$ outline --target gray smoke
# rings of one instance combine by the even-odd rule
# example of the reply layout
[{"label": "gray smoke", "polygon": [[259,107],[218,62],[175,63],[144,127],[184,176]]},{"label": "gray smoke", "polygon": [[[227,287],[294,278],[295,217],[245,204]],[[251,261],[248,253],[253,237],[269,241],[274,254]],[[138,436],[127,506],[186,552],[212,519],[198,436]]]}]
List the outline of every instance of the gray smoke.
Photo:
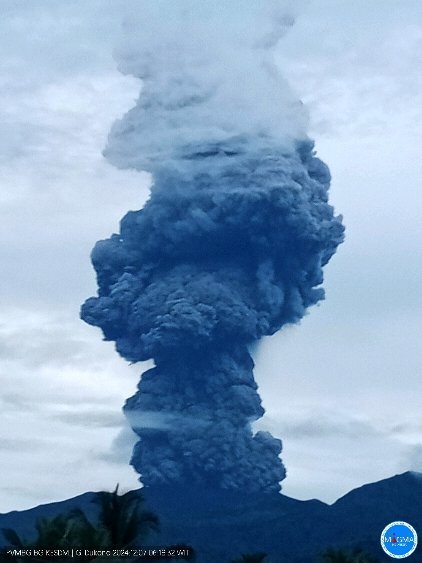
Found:
[{"label": "gray smoke", "polygon": [[167,1],[143,3],[141,22],[134,17],[126,27],[126,42],[117,55],[120,70],[142,79],[142,92],[135,106],[112,129],[104,155],[118,167],[149,171],[153,180],[150,199],[141,210],[128,213],[121,221],[120,233],[97,243],[91,255],[99,286],[98,297],[88,299],[82,307],[82,319],[102,329],[106,340],[115,340],[118,353],[131,362],[154,358],[156,367],[143,374],[137,393],[126,402],[125,412],[139,438],[131,461],[146,486],[171,485],[181,488],[204,486],[219,490],[275,491],[286,474],[279,458],[282,443],[265,432],[252,433],[251,423],[264,415],[247,346],[289,324],[300,320],[309,306],[324,298],[322,269],[343,239],[343,226],[328,202],[329,168],[317,158],[306,132],[307,116],[302,104],[294,97],[272,60],[273,47],[293,20],[272,1]]}]

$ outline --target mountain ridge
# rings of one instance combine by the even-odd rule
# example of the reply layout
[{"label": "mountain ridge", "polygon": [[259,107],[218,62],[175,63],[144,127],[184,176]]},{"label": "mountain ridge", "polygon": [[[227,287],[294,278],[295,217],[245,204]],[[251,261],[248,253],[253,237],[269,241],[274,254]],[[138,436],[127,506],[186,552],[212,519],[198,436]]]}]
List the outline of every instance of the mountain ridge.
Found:
[{"label": "mountain ridge", "polygon": [[[228,561],[241,553],[262,551],[268,553],[270,563],[311,563],[318,560],[318,554],[328,547],[347,548],[361,547],[381,562],[392,561],[381,549],[380,536],[383,529],[388,523],[398,520],[408,521],[422,536],[422,474],[408,471],[400,474],[355,488],[330,505],[316,499],[300,500],[280,494],[256,495],[208,495],[198,491],[183,496],[183,500],[171,490],[137,489],[130,493],[145,497],[147,507],[155,512],[160,519],[161,529],[159,535],[151,539],[150,545],[170,545],[178,543],[188,543],[197,550],[199,563],[211,563]],[[77,507],[81,508],[91,520],[95,521],[97,506],[91,501],[95,498],[96,492],[87,492],[67,500],[42,505],[23,511],[12,511],[0,515],[0,528],[12,528],[25,537],[33,533],[36,519],[40,517],[51,517]],[[418,547],[410,563],[418,562]]]}]

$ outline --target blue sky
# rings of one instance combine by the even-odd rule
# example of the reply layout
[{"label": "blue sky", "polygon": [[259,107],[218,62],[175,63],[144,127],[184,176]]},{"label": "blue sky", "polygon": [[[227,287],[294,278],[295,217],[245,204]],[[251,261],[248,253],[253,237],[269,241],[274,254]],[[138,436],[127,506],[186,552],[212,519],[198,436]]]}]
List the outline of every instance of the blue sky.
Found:
[{"label": "blue sky", "polygon": [[[267,413],[259,425],[284,440],[283,460],[289,472],[282,490],[291,496],[332,501],[353,487],[410,469],[422,472],[420,347],[421,298],[419,286],[422,278],[420,160],[422,5],[418,2],[316,0],[302,5],[295,23],[276,50],[277,64],[310,112],[310,130],[320,157],[329,164],[333,177],[331,200],[345,218],[348,238],[326,270],[327,300],[296,326],[265,340],[256,352],[256,377]],[[79,321],[79,305],[95,291],[95,280],[88,256],[95,241],[116,231],[120,217],[129,209],[139,209],[148,195],[148,175],[114,169],[101,155],[111,124],[134,104],[141,83],[118,72],[111,54],[121,35],[122,13],[131,9],[131,2],[87,1],[2,1],[1,30],[2,57],[0,154],[2,220],[0,224],[1,249],[0,396],[0,512],[65,498],[92,489],[137,486],[137,477],[128,464],[133,439],[120,410],[125,398],[132,395],[144,366],[128,366],[100,336],[99,332]]]}]

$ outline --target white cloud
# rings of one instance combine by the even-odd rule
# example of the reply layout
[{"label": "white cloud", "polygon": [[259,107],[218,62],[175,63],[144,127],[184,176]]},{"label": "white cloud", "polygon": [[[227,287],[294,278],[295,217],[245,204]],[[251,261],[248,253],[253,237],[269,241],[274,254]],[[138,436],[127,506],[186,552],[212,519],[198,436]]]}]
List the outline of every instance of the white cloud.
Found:
[{"label": "white cloud", "polygon": [[350,490],[368,482],[380,480],[411,469],[416,471],[420,470],[418,445],[409,445],[415,430],[411,424],[403,426],[400,432],[393,431],[390,421],[380,422],[377,418],[354,409],[339,410],[327,401],[326,405],[314,402],[307,407],[298,407],[291,401],[291,407],[281,412],[269,411],[257,427],[283,437],[283,446],[282,458],[287,468],[287,478],[282,484],[284,494],[300,499],[319,498],[331,503]]},{"label": "white cloud", "polygon": [[1,341],[5,344],[0,352],[0,379],[2,387],[0,418],[0,454],[3,460],[0,471],[1,511],[28,508],[36,503],[58,500],[93,489],[111,489],[118,481],[124,488],[138,487],[137,477],[129,465],[129,456],[119,465],[107,462],[107,454],[113,450],[115,438],[128,426],[121,409],[124,400],[135,392],[137,382],[142,366],[128,366],[115,353],[112,345],[101,342],[98,334],[84,325],[77,319],[50,316],[48,311],[34,313],[26,310],[2,311],[4,320],[0,332]]}]

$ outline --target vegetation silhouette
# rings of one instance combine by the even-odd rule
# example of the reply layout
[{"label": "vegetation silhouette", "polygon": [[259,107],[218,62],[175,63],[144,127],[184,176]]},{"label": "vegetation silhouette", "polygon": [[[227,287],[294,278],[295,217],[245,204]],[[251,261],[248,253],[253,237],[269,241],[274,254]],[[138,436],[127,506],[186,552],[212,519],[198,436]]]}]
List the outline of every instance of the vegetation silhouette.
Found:
[{"label": "vegetation silhouette", "polygon": [[[19,549],[42,549],[46,548],[59,549],[79,548],[82,546],[87,547],[106,548],[107,542],[107,532],[92,525],[81,510],[77,509],[51,518],[40,518],[35,525],[37,535],[35,541],[29,541],[25,538],[21,538],[13,529],[2,529],[4,535],[10,546]],[[32,562],[42,562],[51,561],[51,558],[40,556],[29,556],[21,557],[17,555],[6,559],[15,563]],[[80,561],[84,562],[92,560],[92,557],[87,557],[81,556]]]},{"label": "vegetation silhouette", "polygon": [[[3,534],[10,547],[18,549],[38,549],[49,548],[54,549],[85,548],[98,551],[114,548],[127,548],[135,544],[139,544],[146,540],[150,533],[159,530],[159,521],[157,516],[144,508],[144,498],[139,492],[129,492],[122,495],[118,495],[118,485],[112,493],[103,491],[96,494],[93,500],[99,507],[98,517],[95,525],[90,522],[83,511],[78,508],[51,518],[41,518],[37,521],[35,526],[37,534],[35,540],[31,541],[21,537],[13,529],[7,528],[2,529]],[[6,559],[15,563],[44,562],[51,561],[51,557],[33,556],[25,557],[15,556]],[[94,555],[79,556],[78,560],[82,562],[95,561],[99,563],[107,559]],[[113,559],[114,563],[118,563],[123,560],[127,563],[131,559]]]},{"label": "vegetation silhouette", "polygon": [[265,562],[267,555],[266,553],[256,552],[258,553],[245,554],[241,555],[240,558],[235,559],[230,563],[265,563]]},{"label": "vegetation silhouette", "polygon": [[118,484],[112,493],[104,492],[99,492],[93,500],[100,508],[99,512],[98,523],[101,529],[106,530],[108,545],[118,548],[122,548],[134,545],[134,542],[141,543],[146,539],[151,532],[157,532],[159,529],[159,520],[157,516],[151,512],[144,509],[144,498],[139,491],[118,495]]},{"label": "vegetation silhouette", "polygon": [[368,554],[364,552],[361,548],[357,548],[352,550],[346,550],[330,548],[321,554],[320,561],[322,563],[379,563],[379,560]]}]

